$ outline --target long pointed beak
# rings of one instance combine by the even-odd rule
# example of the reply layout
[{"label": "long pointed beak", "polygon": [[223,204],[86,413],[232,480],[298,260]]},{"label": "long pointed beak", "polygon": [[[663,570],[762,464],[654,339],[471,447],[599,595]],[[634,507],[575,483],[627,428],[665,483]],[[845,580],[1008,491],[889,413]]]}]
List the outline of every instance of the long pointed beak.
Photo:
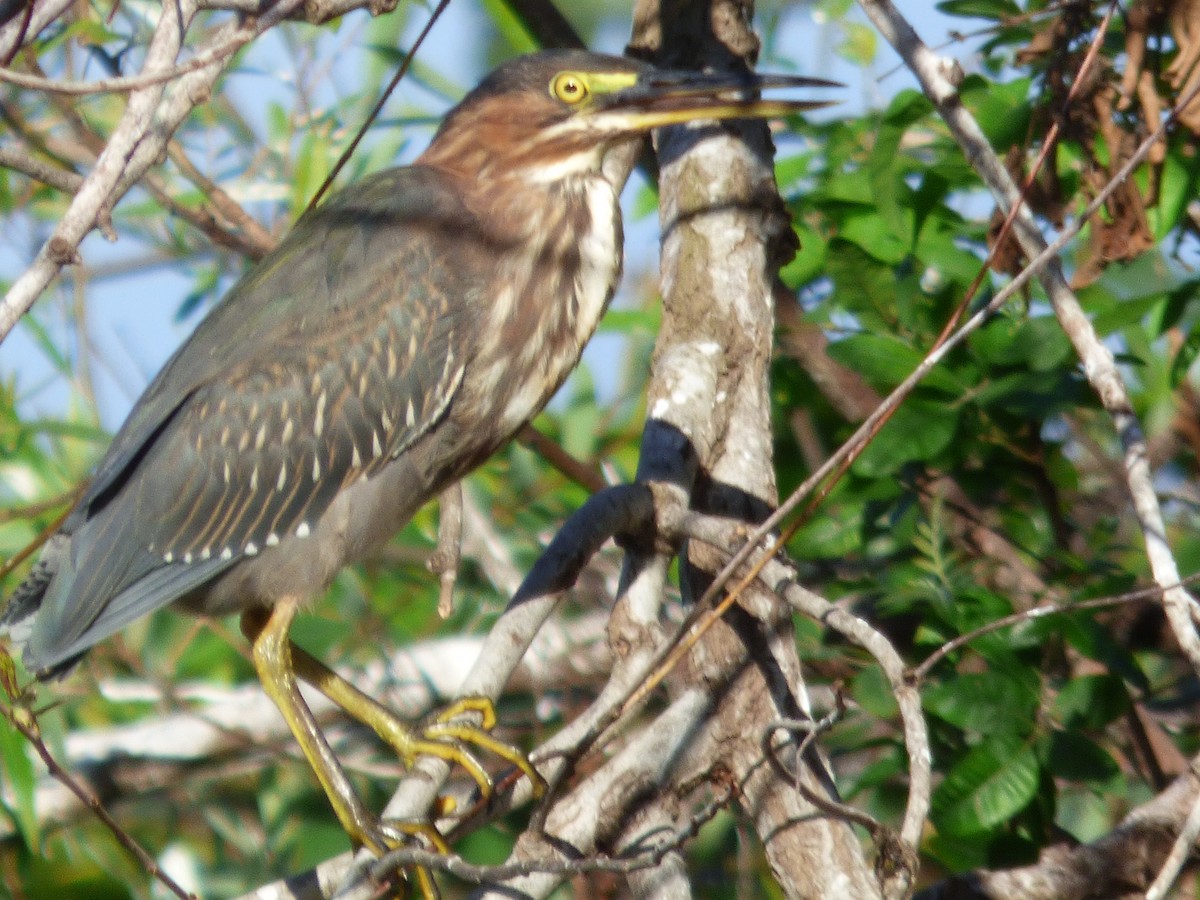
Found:
[{"label": "long pointed beak", "polygon": [[820,79],[776,74],[750,75],[733,73],[721,74],[654,70],[639,75],[635,84],[597,98],[591,116],[613,130],[641,131],[701,119],[779,118],[831,105],[838,101],[807,99],[766,99],[761,96],[763,90],[803,88],[841,88],[841,84]]}]

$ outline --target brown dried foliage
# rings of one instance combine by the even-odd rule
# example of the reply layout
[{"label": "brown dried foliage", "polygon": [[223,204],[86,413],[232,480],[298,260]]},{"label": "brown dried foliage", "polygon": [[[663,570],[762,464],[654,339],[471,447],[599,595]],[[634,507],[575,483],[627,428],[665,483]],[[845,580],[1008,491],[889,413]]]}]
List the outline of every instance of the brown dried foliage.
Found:
[{"label": "brown dried foliage", "polygon": [[[1053,123],[1060,127],[1059,141],[1068,141],[1080,149],[1082,169],[1077,176],[1067,169],[1074,161],[1051,162],[1032,180],[1026,200],[1034,211],[1057,226],[1069,206],[1082,207],[1107,183],[1177,100],[1200,82],[1200,0],[1135,0],[1124,15],[1126,70],[1122,73],[1114,72],[1110,57],[1101,55],[1079,80],[1084,59],[1101,18],[1093,3],[1083,0],[1063,5],[1056,16],[1046,19],[1017,57],[1021,62],[1043,70],[1044,101],[1039,104],[1023,146],[1010,148],[1005,162],[1022,185],[1027,180],[1027,167]],[[1104,215],[1093,222],[1072,280],[1077,289],[1095,281],[1110,263],[1131,260],[1155,244],[1146,212],[1157,204],[1160,170],[1168,149],[1162,143],[1150,154],[1148,179],[1125,181],[1106,203]],[[997,271],[1016,272],[1022,256],[1010,240],[995,251],[993,266]],[[1178,114],[1179,126],[1200,135],[1200,102],[1197,98]],[[1003,219],[997,212],[990,240],[994,240]],[[1078,177],[1078,189],[1073,195],[1064,187]]]}]

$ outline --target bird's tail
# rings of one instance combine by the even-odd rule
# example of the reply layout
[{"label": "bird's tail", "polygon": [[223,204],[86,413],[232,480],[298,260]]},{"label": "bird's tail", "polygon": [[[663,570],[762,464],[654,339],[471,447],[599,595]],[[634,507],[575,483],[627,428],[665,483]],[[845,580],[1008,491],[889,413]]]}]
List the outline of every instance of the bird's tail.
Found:
[{"label": "bird's tail", "polygon": [[41,607],[48,588],[59,572],[69,547],[70,539],[66,534],[59,533],[52,536],[43,548],[40,556],[30,572],[9,598],[0,613],[0,637],[7,637],[11,640],[15,655],[22,654],[30,638],[35,618]]}]

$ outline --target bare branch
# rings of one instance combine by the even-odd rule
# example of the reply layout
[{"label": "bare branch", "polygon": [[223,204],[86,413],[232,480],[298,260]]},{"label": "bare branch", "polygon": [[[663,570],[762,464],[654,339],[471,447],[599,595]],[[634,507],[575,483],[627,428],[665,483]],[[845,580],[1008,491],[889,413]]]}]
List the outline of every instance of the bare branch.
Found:
[{"label": "bare branch", "polygon": [[7,68],[0,68],[0,80],[21,88],[46,93],[80,96],[105,93],[124,93],[165,83],[212,64],[223,62],[256,37],[268,26],[251,21],[238,26],[231,37],[220,45],[208,47],[184,63],[168,69],[143,73],[133,76],[104,78],[86,82],[68,81],[23,73]]},{"label": "bare branch", "polygon": [[84,181],[77,173],[48,164],[14,148],[0,147],[0,166],[21,172],[31,178],[44,183],[66,193],[74,193]]},{"label": "bare branch", "polygon": [[[900,710],[909,765],[909,798],[900,834],[914,860],[928,812],[932,788],[930,746],[916,683],[899,655],[887,638],[865,621],[830,603],[798,583],[796,571],[776,557],[765,560],[759,577],[798,611],[839,631],[871,653],[886,677]],[[741,537],[739,523],[693,513],[681,524],[687,534],[732,555]]]},{"label": "bare branch", "polygon": [[39,0],[28,4],[31,14],[28,18],[24,16],[15,17],[0,28],[0,59],[5,67],[9,64],[21,46],[37,36],[41,31],[64,14],[73,4],[73,0]]},{"label": "bare branch", "polygon": [[[1167,896],[1179,875],[1184,865],[1192,855],[1196,847],[1197,839],[1200,835],[1200,794],[1193,802],[1186,819],[1182,824],[1159,873],[1146,892],[1146,900],[1160,900]],[[1191,775],[1195,778],[1197,774],[1194,761]]]},{"label": "bare branch", "polygon": [[441,493],[438,500],[439,512],[437,547],[426,563],[428,570],[439,577],[439,600],[437,608],[438,613],[444,620],[450,616],[454,607],[453,593],[462,553],[463,513],[463,494],[461,482],[457,482]]},{"label": "bare branch", "polygon": [[70,790],[113,835],[120,845],[138,860],[138,864],[181,900],[197,900],[195,896],[186,891],[164,872],[147,850],[114,819],[93,792],[59,764],[42,738],[38,722],[30,710],[19,706],[11,707],[4,705],[1,711],[5,717],[25,738],[33,747],[52,776]]},{"label": "bare branch", "polygon": [[[544,839],[540,832],[526,831],[519,840],[515,859],[559,857],[567,846],[575,856],[588,856],[621,820],[623,811],[638,797],[654,797],[669,783],[674,765],[688,751],[694,735],[710,713],[713,698],[704,691],[694,690],[682,694],[655,721],[652,727],[639,729],[624,748],[598,771],[556,802],[546,821]],[[508,897],[514,892],[535,897],[546,896],[561,880],[561,874],[543,873],[506,881],[480,897]]]},{"label": "bare branch", "polygon": [[[159,83],[133,91],[120,122],[53,233],[37,255],[32,265],[15,280],[0,306],[0,341],[4,338],[61,268],[76,258],[78,245],[114,204],[161,155],[173,131],[188,113],[205,98],[222,69],[216,61],[180,77],[169,92]],[[147,50],[142,72],[149,74],[172,69],[196,9],[195,0],[175,0],[165,5]],[[265,30],[299,7],[302,0],[280,0],[258,20],[258,27]],[[232,23],[216,30],[211,43],[219,46],[241,27]]]}]

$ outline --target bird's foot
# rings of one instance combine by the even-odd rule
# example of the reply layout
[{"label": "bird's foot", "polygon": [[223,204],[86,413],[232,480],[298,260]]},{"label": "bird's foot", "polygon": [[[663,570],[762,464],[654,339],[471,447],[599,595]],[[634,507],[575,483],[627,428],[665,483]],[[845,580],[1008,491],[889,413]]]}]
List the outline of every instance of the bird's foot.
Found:
[{"label": "bird's foot", "polygon": [[[439,854],[450,855],[450,848],[436,827],[430,823],[373,818],[369,821],[358,822],[359,826],[351,836],[356,845],[364,847],[376,856],[382,858],[392,851],[412,846],[414,839]],[[410,889],[414,886],[424,900],[438,900],[440,893],[429,868],[419,865],[405,865],[387,876],[395,883],[382,886],[395,888],[392,896],[409,897]],[[403,881],[398,876],[402,870],[404,874]]]},{"label": "bird's foot", "polygon": [[545,781],[519,749],[497,739],[490,734],[497,721],[493,701],[483,697],[469,697],[458,700],[432,716],[423,727],[410,725],[388,708],[362,691],[302,649],[289,642],[288,651],[297,676],[310,684],[350,715],[373,729],[379,737],[391,746],[410,768],[421,755],[433,756],[461,766],[476,783],[484,800],[490,800],[494,791],[493,780],[476,756],[479,751],[489,752],[512,765],[530,779],[535,798],[545,792]]},{"label": "bird's foot", "polygon": [[[394,748],[409,767],[421,756],[432,756],[462,767],[475,782],[484,800],[491,800],[495,783],[477,757],[478,751],[486,751],[514,766],[530,780],[535,798],[545,792],[545,781],[521,750],[494,737],[491,733],[497,722],[493,703],[485,697],[469,697],[457,701],[434,714],[426,724],[415,730],[393,715],[371,723],[379,735]],[[478,717],[478,724],[462,720],[468,715]]]}]

